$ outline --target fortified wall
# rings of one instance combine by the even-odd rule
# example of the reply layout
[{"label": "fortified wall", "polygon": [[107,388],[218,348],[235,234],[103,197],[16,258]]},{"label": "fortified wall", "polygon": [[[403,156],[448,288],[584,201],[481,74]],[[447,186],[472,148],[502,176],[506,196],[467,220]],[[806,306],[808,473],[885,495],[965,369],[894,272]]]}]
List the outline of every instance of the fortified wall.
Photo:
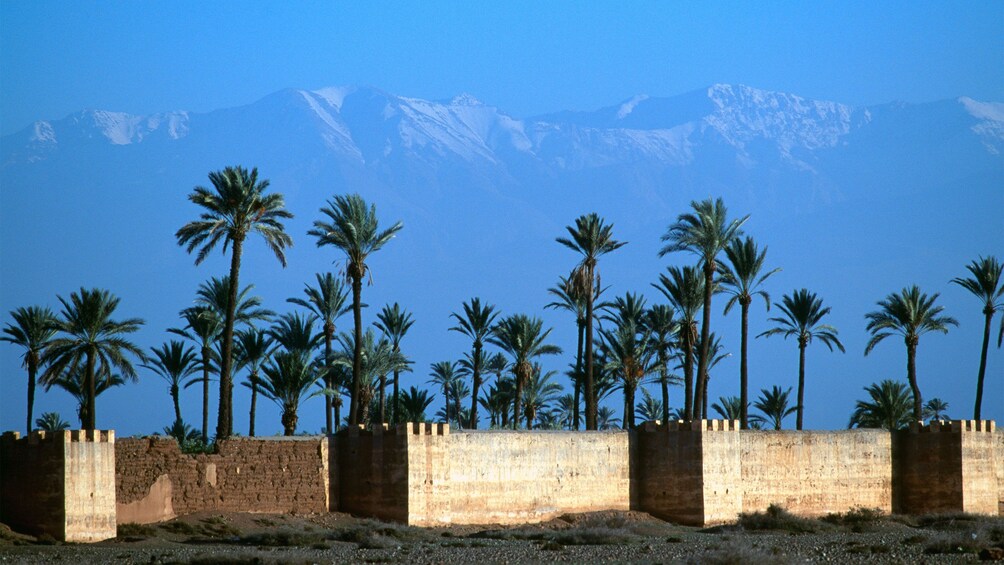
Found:
[{"label": "fortified wall", "polygon": [[17,530],[72,541],[95,541],[115,536],[115,523],[152,523],[199,511],[292,513],[345,512],[422,526],[454,524],[516,524],[542,521],[568,513],[608,510],[640,510],[677,523],[705,525],[734,521],[739,513],[765,510],[772,503],[810,517],[862,507],[907,514],[958,511],[1004,516],[1004,434],[990,421],[937,422],[892,433],[880,430],[814,431],[741,431],[736,421],[702,420],[686,423],[647,423],[636,430],[611,432],[451,431],[446,424],[403,424],[395,428],[347,429],[329,437],[243,438],[219,442],[216,454],[185,455],[173,439],[157,437],[115,440],[113,432],[4,435],[0,447],[0,520]]}]

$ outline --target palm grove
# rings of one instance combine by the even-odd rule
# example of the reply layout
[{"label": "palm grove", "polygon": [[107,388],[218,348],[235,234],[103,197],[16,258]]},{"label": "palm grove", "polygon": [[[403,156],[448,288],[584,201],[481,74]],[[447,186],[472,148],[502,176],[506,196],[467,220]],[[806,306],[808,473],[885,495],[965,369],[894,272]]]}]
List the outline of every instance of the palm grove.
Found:
[{"label": "palm grove", "polygon": [[[405,305],[383,305],[371,327],[363,324],[363,283],[370,271],[366,261],[402,231],[402,223],[380,224],[375,207],[356,194],[334,196],[326,202],[309,233],[320,249],[344,259],[342,273],[320,273],[286,302],[300,308],[280,314],[266,308],[249,283],[242,286],[241,260],[245,245],[264,244],[284,267],[292,239],[282,222],[292,217],[283,200],[255,170],[232,166],[209,174],[210,187],[197,186],[188,197],[201,213],[175,233],[178,244],[202,263],[215,248],[230,256],[229,273],[208,280],[197,289],[195,305],[179,311],[179,327],[167,330],[177,337],[145,352],[129,339],[145,322],[118,314],[119,299],[107,290],[82,288],[58,299],[60,312],[34,305],[13,310],[0,338],[20,349],[28,378],[26,428],[31,431],[36,384],[63,389],[76,397],[81,428],[96,429],[96,399],[104,390],[138,378],[137,366],[165,381],[176,419],[163,431],[196,450],[234,434],[233,389],[235,376],[242,375],[251,395],[248,434],[254,436],[257,402],[260,396],[278,405],[285,435],[296,433],[301,405],[316,395],[328,431],[343,425],[438,420],[463,428],[605,429],[634,426],[638,421],[709,418],[708,384],[717,363],[727,356],[717,335],[734,329],[710,328],[713,308],[737,312],[740,337],[738,393],[709,403],[719,417],[739,420],[742,428],[779,428],[792,413],[802,430],[808,354],[814,342],[844,353],[838,330],[825,321],[831,309],[810,289],[795,289],[773,304],[766,287],[774,272],[764,247],[744,231],[750,216],[732,217],[721,199],[695,202],[666,227],[659,256],[689,257],[691,264],[667,267],[653,284],[665,302],[651,304],[633,291],[617,296],[601,282],[602,259],[628,243],[617,239],[612,225],[595,213],[578,217],[556,241],[575,254],[569,272],[558,276],[546,308],[568,312],[577,334],[575,354],[564,375],[542,369],[542,357],[562,354],[540,317],[525,313],[507,314],[477,295],[461,302],[444,329],[467,337],[470,349],[421,370],[407,356],[407,335],[415,321]],[[901,428],[912,421],[946,417],[947,404],[935,398],[924,404],[916,362],[921,335],[947,332],[959,323],[936,304],[939,296],[911,286],[883,297],[865,317],[869,338],[865,355],[888,337],[901,336],[906,350],[906,379],[871,384],[851,415],[849,427]],[[769,311],[781,311],[767,320],[772,327],[754,337],[790,337],[797,348],[797,392],[774,385],[751,400],[748,380],[749,319]],[[980,418],[994,315],[1004,307],[1001,263],[993,256],[979,258],[966,267],[969,275],[950,280],[977,298],[985,318],[972,417]],[[182,421],[181,393],[192,386],[201,391],[202,421],[199,430]],[[45,413],[33,423],[40,429],[65,429],[70,425],[57,414]],[[403,373],[426,373],[432,390],[400,384]],[[215,429],[209,428],[211,382],[216,381],[218,399]],[[683,385],[682,406],[670,409],[670,387]],[[431,416],[426,412],[441,393],[443,407]],[[1004,337],[1004,320],[995,338],[998,349]],[[658,396],[651,395],[645,384],[657,385]],[[341,320],[351,312],[351,327]]]}]

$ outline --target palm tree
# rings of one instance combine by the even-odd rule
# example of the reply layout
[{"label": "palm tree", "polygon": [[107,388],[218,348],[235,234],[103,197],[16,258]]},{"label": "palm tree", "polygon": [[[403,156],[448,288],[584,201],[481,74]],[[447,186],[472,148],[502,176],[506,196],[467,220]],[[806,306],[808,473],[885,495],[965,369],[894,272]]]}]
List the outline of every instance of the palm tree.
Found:
[{"label": "palm tree", "polygon": [[[444,397],[444,411],[446,415],[446,420],[449,424],[451,394],[456,395],[456,407],[459,408],[459,396],[455,388],[457,377],[456,373],[457,363],[448,361],[440,361],[431,364],[430,369],[431,370],[429,383],[439,386],[443,393]],[[459,419],[459,410],[455,410],[456,413]]]},{"label": "palm tree", "polygon": [[668,419],[668,411],[662,401],[656,398],[649,393],[647,389],[642,388],[642,400],[634,409],[640,417],[642,422],[660,420],[665,423]]},{"label": "palm tree", "polygon": [[[487,341],[500,348],[513,358],[512,369],[515,376],[515,386],[513,416],[513,427],[517,427],[520,404],[523,389],[532,374],[532,363],[537,357],[562,353],[560,347],[545,342],[552,329],[543,330],[543,322],[540,318],[519,314],[506,317],[493,326],[492,334]],[[593,392],[587,381],[587,396]],[[587,369],[592,366],[591,360],[587,365]],[[592,346],[589,342],[587,349]]]},{"label": "palm tree", "polygon": [[312,360],[316,348],[324,336],[314,331],[315,316],[303,316],[298,311],[279,316],[268,331],[268,335],[273,339],[277,346],[281,347],[290,353],[299,355],[308,360]]},{"label": "palm tree", "polygon": [[312,396],[318,393],[308,394],[310,389],[318,379],[314,364],[305,356],[295,352],[286,352],[275,353],[270,363],[263,366],[262,370],[264,378],[261,384],[261,391],[263,395],[277,404],[282,411],[281,420],[285,436],[294,436],[298,420],[297,412],[300,403],[306,396]]},{"label": "palm tree", "polygon": [[693,371],[694,349],[697,345],[697,312],[702,309],[704,293],[704,279],[695,267],[686,267],[680,268],[673,266],[667,268],[667,274],[660,275],[658,284],[651,285],[662,293],[679,314],[679,348],[685,354],[683,363],[685,392],[684,411],[685,420],[690,421],[694,416],[694,378]]},{"label": "palm tree", "polygon": [[880,428],[890,430],[902,429],[908,426],[911,420],[911,395],[905,384],[891,380],[883,380],[882,382],[865,387],[872,401],[858,400],[847,428]]},{"label": "palm tree", "polygon": [[273,340],[267,331],[252,327],[237,331],[235,335],[235,366],[241,370],[246,368],[249,372],[248,379],[243,384],[251,390],[251,398],[249,416],[249,426],[248,433],[249,437],[255,437],[256,409],[258,392],[261,392],[260,381],[261,368],[270,358],[273,348]]},{"label": "palm tree", "polygon": [[314,228],[307,233],[317,237],[317,246],[331,245],[343,251],[347,257],[346,272],[352,284],[355,349],[353,359],[349,423],[352,427],[358,424],[360,406],[363,335],[361,313],[362,303],[361,299],[362,281],[368,272],[367,257],[387,244],[404,225],[399,221],[386,230],[379,231],[375,205],[368,206],[360,195],[337,195],[320,210],[331,222],[314,221]]},{"label": "palm tree", "polygon": [[282,193],[265,194],[269,180],[258,181],[257,167],[249,171],[239,166],[208,173],[213,190],[198,185],[189,196],[189,200],[204,209],[198,220],[186,224],[176,232],[178,244],[186,247],[188,254],[198,248],[195,264],[200,264],[222,239],[224,254],[232,246],[229,280],[229,293],[222,331],[223,348],[220,366],[220,396],[217,429],[217,439],[226,439],[232,434],[232,350],[236,308],[238,303],[239,276],[244,242],[249,233],[257,231],[282,265],[286,266],[284,250],[293,244],[291,237],[285,232],[281,220],[294,217],[286,210]]},{"label": "palm tree", "polygon": [[173,437],[184,450],[186,444],[199,441],[200,439],[200,432],[192,428],[181,419],[176,419],[171,426],[163,428],[163,433],[169,437]]},{"label": "palm tree", "polygon": [[[332,353],[332,343],[336,335],[335,321],[342,315],[348,312],[351,308],[346,305],[348,294],[342,281],[329,272],[324,274],[316,273],[317,287],[305,285],[304,292],[306,299],[290,298],[286,301],[306,308],[322,322],[322,327],[325,343],[324,357],[325,361],[324,379],[326,388],[330,390],[336,390],[333,380],[331,359]],[[325,414],[326,430],[331,434],[338,425],[337,419],[332,423],[334,401],[332,396],[325,395]]]},{"label": "palm tree", "polygon": [[[709,415],[708,405],[709,399],[708,391],[710,380],[712,376],[711,371],[722,361],[727,358],[731,357],[731,353],[726,353],[719,337],[712,331],[710,337],[711,344],[709,348],[709,354],[712,358],[708,364],[708,374],[704,382],[702,394],[702,404],[700,407],[700,418],[707,419]],[[699,354],[700,348],[697,348]]]},{"label": "palm tree", "polygon": [[597,414],[598,430],[613,430],[619,428],[621,425],[621,420],[615,417],[615,411],[611,408],[607,406],[603,406],[598,409]]},{"label": "palm tree", "polygon": [[[229,291],[230,283],[228,275],[221,278],[213,277],[200,284],[196,292],[195,305],[211,308],[220,320],[224,319],[229,308]],[[236,304],[233,315],[235,325],[250,325],[256,321],[270,321],[276,314],[272,311],[262,307],[262,298],[250,294],[255,285],[248,285],[238,292]]]},{"label": "palm tree", "polygon": [[783,296],[779,307],[785,316],[770,318],[777,326],[762,333],[757,336],[783,335],[785,339],[790,336],[796,337],[799,350],[799,377],[797,407],[797,429],[801,431],[803,422],[805,365],[805,352],[808,345],[813,339],[817,339],[827,346],[830,351],[835,347],[844,352],[846,351],[837,336],[839,330],[828,324],[820,324],[821,320],[830,312],[831,308],[822,306],[822,298],[804,288]]},{"label": "palm tree", "polygon": [[[94,413],[88,411],[88,388],[83,365],[69,366],[65,373],[43,382],[46,392],[53,386],[63,389],[76,399],[78,407],[77,414],[83,428],[88,430],[86,422],[93,420],[89,415]],[[126,382],[119,374],[110,374],[106,377],[101,379],[96,383],[94,391],[94,399],[105,391],[113,387],[122,385]]]},{"label": "palm tree", "polygon": [[898,294],[891,294],[877,303],[881,310],[868,313],[865,317],[869,320],[867,330],[872,336],[865,349],[866,357],[874,346],[887,337],[895,334],[903,336],[907,351],[907,376],[913,395],[913,416],[915,421],[921,421],[923,402],[916,375],[916,350],[921,335],[933,331],[947,334],[949,326],[958,326],[958,322],[952,317],[941,315],[943,308],[934,304],[940,294],[936,293],[929,297],[915,285],[904,289]]},{"label": "palm tree", "polygon": [[463,334],[472,340],[472,352],[467,357],[467,364],[464,368],[466,373],[468,370],[472,378],[472,397],[470,423],[471,429],[477,429],[478,418],[477,413],[478,398],[482,380],[483,365],[487,359],[483,351],[484,342],[491,335],[492,327],[498,314],[494,305],[488,304],[482,305],[480,297],[474,297],[469,301],[462,304],[463,314],[451,313],[450,316],[456,320],[457,325],[449,328],[449,331],[455,331]]},{"label": "palm tree", "polygon": [[63,307],[57,328],[63,335],[52,338],[42,356],[42,362],[48,366],[41,379],[47,386],[69,371],[82,370],[82,383],[86,401],[86,421],[82,421],[83,429],[95,430],[95,398],[97,394],[98,380],[109,380],[113,370],[118,369],[123,377],[136,381],[136,373],[129,356],[134,356],[142,361],[145,357],[141,349],[123,336],[137,331],[145,321],[137,318],[116,321],[111,318],[121,300],[105,290],[80,288],[79,292],[71,293],[69,300],[58,297]]},{"label": "palm tree", "polygon": [[735,420],[740,419],[741,414],[746,411],[742,409],[741,398],[736,396],[729,396],[725,397],[720,397],[718,402],[712,404],[712,409],[722,418],[726,420]]},{"label": "palm tree", "polygon": [[151,347],[152,355],[147,363],[140,365],[150,370],[166,381],[169,385],[169,393],[172,399],[175,412],[175,420],[181,420],[180,397],[180,390],[185,380],[199,370],[198,356],[191,346],[186,346],[182,341],[172,340],[168,343],[164,343],[160,348]]},{"label": "palm tree", "polygon": [[44,412],[41,417],[35,420],[35,424],[39,430],[50,432],[55,432],[69,429],[70,424],[61,418],[59,414],[55,412]]},{"label": "palm tree", "polygon": [[595,392],[595,382],[593,366],[593,325],[594,303],[599,276],[597,269],[598,258],[621,247],[627,243],[614,240],[612,236],[612,225],[607,225],[595,212],[576,218],[575,227],[566,226],[570,238],[556,238],[557,242],[581,254],[582,258],[572,277],[579,293],[586,297],[585,372],[585,386],[586,430],[597,430],[597,398]]},{"label": "palm tree", "polygon": [[668,305],[654,305],[645,314],[643,322],[649,333],[649,347],[655,352],[661,390],[661,404],[662,412],[659,418],[663,423],[669,420],[669,384],[679,384],[679,378],[670,376],[668,364],[671,358],[670,352],[673,346],[673,337],[677,335],[679,327],[674,310]]},{"label": "palm tree", "polygon": [[603,367],[616,375],[624,395],[624,416],[622,421],[625,429],[631,429],[635,426],[634,411],[634,399],[636,390],[642,382],[655,368],[652,359],[655,351],[648,347],[651,333],[638,327],[634,321],[626,318],[614,331],[601,331],[604,355],[606,362]]},{"label": "palm tree", "polygon": [[[385,338],[377,339],[372,329],[368,329],[363,335],[361,350],[360,376],[359,417],[359,423],[369,423],[370,419],[369,411],[374,394],[374,382],[379,376],[388,374],[394,371],[410,370],[410,362],[399,351],[395,351],[389,341]],[[356,348],[354,341],[354,334],[341,333],[337,338],[343,350],[335,354],[334,361],[336,367],[351,368],[354,364],[354,359]]]},{"label": "palm tree", "polygon": [[41,354],[55,334],[57,321],[55,314],[48,307],[31,306],[26,308],[20,307],[10,313],[15,323],[8,323],[1,332],[6,335],[0,336],[0,341],[6,341],[24,349],[22,366],[26,368],[28,373],[26,430],[30,434],[32,427],[32,417],[37,375],[41,362]]},{"label": "palm tree", "polygon": [[926,420],[947,420],[952,419],[946,413],[949,404],[939,398],[932,398],[926,402],[923,408],[923,414]]},{"label": "palm tree", "polygon": [[[202,444],[208,444],[208,417],[210,372],[213,367],[213,359],[214,353],[212,347],[219,337],[222,330],[222,321],[214,309],[206,306],[197,306],[182,310],[180,315],[186,322],[185,328],[169,328],[168,331],[194,341],[200,346],[201,360],[200,367],[203,373],[201,381],[203,390],[202,421]],[[191,382],[185,386],[191,386]]]},{"label": "palm tree", "polygon": [[400,408],[400,418],[406,422],[423,422],[428,419],[425,413],[425,411],[433,401],[434,397],[430,396],[428,391],[412,386],[400,396],[398,402],[399,406],[395,410],[395,415]]},{"label": "palm tree", "polygon": [[545,413],[548,409],[551,403],[556,401],[563,390],[561,385],[550,379],[557,373],[553,371],[543,372],[539,364],[535,364],[531,378],[529,379],[523,392],[524,414],[528,431],[533,428],[533,422],[538,419],[538,415]]},{"label": "palm tree", "polygon": [[748,429],[748,344],[749,308],[754,296],[758,295],[762,297],[769,312],[771,306],[769,294],[760,288],[766,279],[782,269],[778,268],[763,273],[767,247],[760,250],[750,236],[742,240],[735,238],[724,250],[729,263],[722,265],[722,281],[725,291],[731,295],[724,310],[725,315],[738,301],[741,311],[740,387],[740,429]]},{"label": "palm tree", "polygon": [[[981,408],[989,342],[990,338],[992,318],[997,311],[1004,310],[1004,284],[1000,284],[1004,267],[995,257],[985,257],[981,257],[966,267],[972,276],[968,278],[954,278],[951,282],[963,287],[979,299],[983,305],[983,313],[985,318],[984,331],[977,382],[976,397],[974,411],[974,419],[981,420]],[[998,340],[998,348],[1004,339],[1004,319],[1002,319]]]},{"label": "palm tree", "polygon": [[694,213],[680,214],[675,224],[671,225],[661,239],[668,244],[659,251],[660,258],[671,252],[688,251],[698,256],[700,265],[704,275],[703,320],[699,344],[701,349],[698,359],[697,381],[694,404],[700,407],[703,403],[703,393],[708,372],[707,362],[710,358],[708,354],[712,296],[715,286],[714,275],[718,269],[717,256],[742,234],[741,227],[748,219],[749,215],[737,220],[728,221],[726,208],[721,198],[714,200],[709,199],[699,202],[690,202]]},{"label": "palm tree", "polygon": [[[400,344],[403,338],[414,323],[411,314],[402,308],[396,302],[391,306],[386,304],[377,316],[378,320],[373,324],[382,331],[391,344],[394,352],[400,352]],[[396,408],[399,391],[399,384],[400,370],[394,370],[393,375],[392,407]],[[381,375],[380,410],[380,421],[385,423],[385,409],[384,392],[386,375]],[[391,422],[396,425],[398,420],[396,414],[392,413]]]},{"label": "palm tree", "polygon": [[761,395],[753,404],[754,408],[758,409],[762,415],[753,415],[750,419],[752,425],[768,426],[772,426],[774,430],[781,430],[783,419],[796,411],[796,407],[790,407],[788,406],[791,389],[790,386],[787,390],[783,391],[775,384],[770,392],[765,389],[761,389]]}]

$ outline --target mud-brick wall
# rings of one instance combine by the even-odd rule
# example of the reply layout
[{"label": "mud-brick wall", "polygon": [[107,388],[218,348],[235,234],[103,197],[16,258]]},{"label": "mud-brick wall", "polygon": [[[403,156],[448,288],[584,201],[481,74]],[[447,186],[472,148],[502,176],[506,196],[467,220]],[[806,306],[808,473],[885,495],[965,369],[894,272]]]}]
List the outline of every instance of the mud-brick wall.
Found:
[{"label": "mud-brick wall", "polygon": [[118,523],[151,523],[198,511],[245,512],[324,512],[330,509],[329,497],[331,480],[328,456],[328,437],[270,438],[243,438],[221,441],[215,454],[186,455],[181,452],[176,441],[168,438],[120,439],[116,445],[116,488]]},{"label": "mud-brick wall", "polygon": [[777,504],[798,515],[815,516],[846,511],[855,507],[877,508],[887,513],[892,511],[892,473],[891,438],[889,432],[882,430],[849,430],[845,431],[741,431],[742,512],[764,511],[770,504]]},{"label": "mud-brick wall", "polygon": [[448,453],[444,454],[448,465],[450,521],[455,524],[510,524],[538,522],[564,514],[602,510],[630,510],[630,464],[628,432],[598,432],[586,434],[571,432],[485,432],[454,433],[442,439],[448,440]]}]

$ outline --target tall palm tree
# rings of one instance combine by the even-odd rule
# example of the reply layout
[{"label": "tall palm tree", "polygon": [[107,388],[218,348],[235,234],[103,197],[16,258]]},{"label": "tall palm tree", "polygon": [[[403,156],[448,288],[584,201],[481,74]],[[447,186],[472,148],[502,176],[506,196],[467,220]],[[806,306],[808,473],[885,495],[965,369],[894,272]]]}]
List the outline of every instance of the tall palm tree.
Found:
[{"label": "tall palm tree", "polygon": [[643,323],[649,334],[649,346],[655,353],[661,391],[661,406],[662,412],[659,418],[651,418],[667,422],[669,418],[669,384],[679,384],[679,378],[670,376],[668,364],[671,358],[671,352],[673,345],[673,339],[678,333],[679,325],[675,317],[675,311],[668,305],[655,305],[646,311]]},{"label": "tall palm tree", "polygon": [[614,331],[601,330],[604,357],[606,361],[604,368],[616,375],[624,395],[624,414],[622,422],[625,429],[631,429],[635,426],[634,409],[635,392],[645,378],[655,370],[653,361],[654,351],[649,346],[650,333],[636,325],[635,321],[626,318]]},{"label": "tall palm tree", "polygon": [[[543,322],[540,318],[527,316],[523,313],[505,317],[494,326],[488,341],[500,348],[512,358],[512,369],[515,376],[514,412],[513,425],[514,429],[518,424],[518,418],[522,392],[532,373],[534,360],[543,355],[561,354],[561,348],[555,345],[545,343],[552,329],[543,330]],[[587,386],[587,395],[593,391]],[[591,361],[587,366],[592,367]]]},{"label": "tall palm tree", "polygon": [[727,210],[721,198],[713,200],[709,199],[699,202],[691,202],[693,213],[680,214],[675,222],[660,239],[668,243],[659,252],[660,257],[672,252],[688,251],[698,256],[699,264],[704,276],[703,319],[699,344],[701,348],[698,358],[697,385],[695,391],[695,405],[700,406],[704,403],[703,394],[708,372],[708,353],[712,296],[715,286],[714,276],[718,269],[717,256],[737,238],[742,235],[741,227],[749,219],[748,215],[740,219],[728,220]]},{"label": "tall palm tree", "polygon": [[[207,306],[196,306],[181,310],[180,317],[187,322],[185,328],[169,328],[168,331],[196,342],[200,348],[201,358],[200,367],[203,373],[201,381],[203,397],[202,412],[202,444],[208,444],[209,391],[210,373],[213,368],[213,361],[214,353],[212,347],[219,337],[222,331],[222,320],[214,309]],[[186,387],[192,385],[191,381]]]},{"label": "tall palm tree", "polygon": [[[377,314],[377,320],[374,324],[390,342],[394,352],[400,352],[400,345],[402,340],[414,323],[411,313],[401,307],[396,301],[393,305],[385,305],[381,312]],[[392,406],[396,409],[399,387],[400,369],[395,369],[393,373]],[[381,423],[385,421],[385,406],[384,395],[386,375],[381,375],[380,400],[380,419]],[[397,415],[392,413],[390,421],[396,425],[397,421]]]},{"label": "tall palm tree", "polygon": [[865,349],[866,356],[873,347],[887,337],[895,334],[903,336],[907,351],[907,376],[913,395],[913,416],[915,421],[921,421],[923,402],[916,375],[916,353],[920,335],[933,331],[947,334],[949,326],[959,326],[953,317],[942,315],[943,307],[934,305],[939,293],[929,297],[915,285],[904,289],[898,294],[891,294],[877,303],[881,310],[868,313],[865,317],[869,320],[866,330],[872,335]]},{"label": "tall palm tree", "polygon": [[32,417],[37,376],[41,363],[41,354],[55,334],[57,319],[54,313],[47,307],[31,306],[26,308],[20,307],[10,313],[15,323],[8,323],[2,330],[4,335],[0,336],[0,341],[6,341],[24,349],[22,366],[27,369],[28,375],[26,431],[30,434],[32,427]]},{"label": "tall palm tree", "polygon": [[728,262],[722,265],[722,282],[725,292],[731,295],[724,310],[726,315],[737,302],[740,306],[741,315],[740,384],[740,429],[748,429],[748,343],[749,309],[754,296],[761,296],[769,312],[771,306],[769,294],[761,288],[765,280],[782,269],[778,268],[763,272],[767,248],[759,249],[751,237],[741,240],[737,237],[724,249]]},{"label": "tall palm tree", "polygon": [[198,185],[189,196],[189,200],[204,209],[199,219],[183,226],[175,234],[179,245],[185,246],[188,254],[198,248],[195,264],[200,264],[222,239],[222,252],[232,247],[229,275],[229,293],[222,331],[223,348],[220,366],[220,396],[217,429],[217,439],[226,439],[232,434],[232,355],[235,313],[238,302],[239,277],[243,248],[247,234],[257,232],[282,265],[286,266],[284,250],[293,244],[291,237],[285,232],[282,220],[294,217],[285,208],[284,198],[281,193],[265,194],[269,180],[259,181],[257,167],[248,172],[244,167],[236,166],[209,173],[212,190]]},{"label": "tall palm tree", "polygon": [[257,397],[261,390],[261,370],[264,364],[270,359],[273,349],[273,340],[267,331],[258,328],[250,327],[238,331],[235,335],[235,367],[249,370],[248,379],[243,384],[251,390],[251,398],[249,414],[249,426],[248,433],[249,437],[255,437],[255,431]]},{"label": "tall palm tree", "polygon": [[343,251],[347,257],[346,273],[352,284],[355,350],[353,360],[349,423],[352,427],[359,423],[363,345],[363,335],[361,313],[362,303],[361,299],[362,281],[368,271],[367,260],[369,255],[379,250],[390,241],[404,225],[399,221],[386,230],[380,230],[374,204],[368,206],[362,197],[357,194],[334,196],[321,211],[330,221],[314,221],[314,228],[307,233],[317,237],[317,246],[331,245]]},{"label": "tall palm tree", "polygon": [[667,273],[660,275],[658,284],[651,285],[661,292],[674,307],[679,314],[679,348],[684,354],[683,364],[685,393],[684,408],[684,419],[690,422],[694,417],[694,349],[698,344],[697,325],[697,315],[703,306],[704,288],[704,280],[696,267],[686,267],[680,268],[673,266],[667,268]]},{"label": "tall palm tree", "polygon": [[[455,387],[457,378],[456,375],[457,363],[448,361],[433,362],[430,367],[430,378],[429,383],[437,385],[442,390],[444,398],[444,411],[446,415],[447,424],[449,422],[451,395],[457,395],[456,405],[459,409],[459,397],[456,393]],[[459,411],[456,411],[457,415],[459,419]]]},{"label": "tall palm tree", "polygon": [[911,420],[911,396],[910,392],[905,384],[891,380],[884,380],[879,383],[874,383],[865,388],[872,401],[858,400],[849,422],[848,428],[880,428],[890,430],[902,429],[908,426]]},{"label": "tall palm tree", "polygon": [[[83,429],[87,429],[87,422],[92,420],[88,407],[89,401],[89,394],[83,365],[68,366],[66,372],[43,382],[47,393],[53,386],[63,389],[77,400],[77,415]],[[110,388],[123,385],[125,381],[120,374],[110,374],[96,382],[94,393],[94,399]]]},{"label": "tall palm tree", "polygon": [[294,436],[298,420],[298,407],[302,400],[317,393],[308,393],[318,377],[314,363],[308,358],[296,352],[283,351],[275,354],[270,362],[262,367],[264,378],[261,384],[261,394],[277,404],[282,411],[281,418],[285,436]]},{"label": "tall palm tree", "polygon": [[821,324],[822,319],[830,312],[831,308],[822,306],[822,298],[804,288],[783,296],[779,306],[785,317],[773,317],[768,320],[777,326],[762,333],[756,337],[778,335],[783,335],[785,339],[790,336],[796,339],[799,350],[799,377],[797,407],[797,429],[801,431],[803,423],[805,365],[805,352],[808,345],[814,339],[818,339],[832,351],[835,347],[842,352],[846,352],[837,335],[839,330],[828,324]]},{"label": "tall palm tree", "polygon": [[[317,287],[305,285],[304,292],[306,299],[296,298],[288,298],[287,302],[293,303],[308,309],[312,313],[321,321],[325,344],[324,357],[324,379],[326,388],[333,391],[335,387],[333,380],[331,359],[332,353],[332,344],[336,334],[336,328],[335,321],[342,315],[349,311],[352,307],[346,305],[348,294],[341,279],[337,278],[330,272],[324,274],[316,273]],[[327,432],[332,433],[338,425],[337,419],[333,425],[333,397],[325,394],[325,419]]]},{"label": "tall palm tree", "polygon": [[483,350],[485,340],[491,335],[492,327],[498,314],[495,305],[489,304],[482,304],[479,297],[473,297],[470,301],[462,303],[462,314],[454,312],[449,315],[456,320],[457,325],[448,329],[463,334],[472,340],[472,350],[466,359],[465,372],[469,371],[472,378],[472,397],[470,423],[471,429],[477,429],[478,418],[477,411],[479,393],[482,382],[483,364],[488,360]]},{"label": "tall palm tree", "polygon": [[790,387],[783,392],[779,386],[774,385],[771,390],[761,389],[761,396],[753,403],[753,407],[760,411],[761,415],[753,415],[750,419],[752,425],[770,426],[775,430],[781,430],[783,419],[796,411],[796,407],[789,407],[789,396],[791,391]]},{"label": "tall palm tree", "polygon": [[98,380],[108,380],[112,375],[112,371],[117,369],[123,377],[136,381],[136,373],[129,356],[134,356],[142,361],[145,357],[141,349],[123,336],[137,331],[144,323],[142,319],[134,318],[118,321],[111,319],[121,300],[104,289],[82,289],[71,294],[69,300],[58,297],[63,307],[57,327],[62,334],[52,338],[42,356],[42,363],[48,366],[41,379],[44,383],[51,383],[69,371],[82,370],[82,384],[85,395],[87,420],[83,422],[84,429],[95,430],[95,401]]},{"label": "tall palm tree", "polygon": [[[700,407],[700,418],[708,419],[710,414],[708,409],[709,397],[708,391],[710,380],[712,376],[711,371],[721,362],[727,358],[731,357],[731,353],[726,353],[719,337],[715,332],[711,332],[710,337],[711,344],[709,347],[709,354],[711,358],[708,364],[708,373],[707,377],[704,381],[702,395],[702,403]],[[699,354],[701,348],[697,348]]]},{"label": "tall palm tree", "polygon": [[[988,349],[990,339],[992,319],[996,312],[1004,309],[1004,284],[1001,284],[1004,267],[993,255],[989,257],[981,257],[966,267],[972,276],[968,278],[955,277],[951,282],[963,287],[979,299],[983,305],[983,313],[985,318],[984,331],[978,375],[974,411],[974,419],[981,420],[981,410]],[[998,338],[998,348],[1004,339],[1004,319],[1002,319],[1001,327]]]},{"label": "tall palm tree", "polygon": [[[361,351],[360,375],[359,422],[365,424],[370,422],[370,408],[374,395],[375,381],[379,376],[388,374],[396,370],[410,370],[411,362],[398,351],[394,350],[390,342],[384,338],[377,339],[373,330],[368,328],[363,336]],[[343,349],[335,354],[334,361],[336,367],[351,368],[354,364],[354,360],[356,348],[354,334],[342,333],[337,339]]]},{"label": "tall palm tree", "polygon": [[578,217],[575,222],[575,227],[566,226],[570,238],[558,237],[557,242],[581,254],[582,258],[572,277],[580,293],[586,297],[585,371],[585,382],[586,430],[597,430],[597,398],[595,392],[595,377],[593,367],[593,329],[594,299],[599,277],[597,266],[598,258],[621,247],[627,243],[613,240],[612,225],[606,225],[603,219],[594,213]]},{"label": "tall palm tree", "polygon": [[61,418],[59,414],[55,412],[44,412],[41,417],[35,420],[35,424],[39,430],[50,432],[55,432],[69,429],[70,424]]},{"label": "tall palm tree", "polygon": [[186,346],[182,341],[172,340],[159,347],[150,347],[153,355],[149,357],[149,361],[140,365],[152,371],[167,382],[169,386],[169,393],[172,399],[175,412],[175,420],[182,420],[180,405],[180,389],[186,379],[196,373],[199,369],[199,362],[197,354],[191,346]]}]

